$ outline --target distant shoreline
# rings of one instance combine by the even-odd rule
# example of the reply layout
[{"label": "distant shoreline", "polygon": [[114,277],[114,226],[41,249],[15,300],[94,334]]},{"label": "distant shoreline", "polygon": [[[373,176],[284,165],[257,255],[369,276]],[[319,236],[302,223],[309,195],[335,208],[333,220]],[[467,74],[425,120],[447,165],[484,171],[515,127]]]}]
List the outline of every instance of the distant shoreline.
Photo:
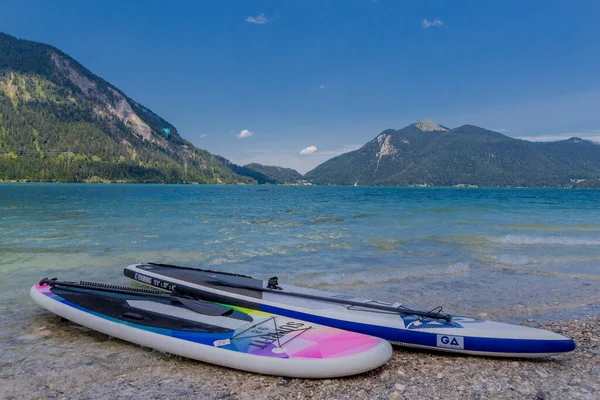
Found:
[{"label": "distant shoreline", "polygon": [[492,187],[472,185],[437,186],[423,185],[360,185],[356,186],[352,185],[330,185],[312,184],[308,185],[304,184],[269,184],[247,183],[203,183],[191,182],[173,183],[151,182],[106,181],[92,182],[79,182],[73,181],[65,182],[43,181],[11,180],[0,180],[0,184],[57,184],[98,185],[114,184],[121,185],[168,185],[213,186],[258,186],[262,187],[267,186],[308,187],[317,187],[321,188],[328,187],[349,187],[366,188],[394,188],[417,189],[468,189],[473,190],[480,189],[484,190],[499,189],[553,189],[558,190],[575,189],[580,190],[585,189],[598,190],[600,187],[587,187],[563,186],[565,187],[543,186],[518,186],[513,187],[509,186],[496,187]]}]

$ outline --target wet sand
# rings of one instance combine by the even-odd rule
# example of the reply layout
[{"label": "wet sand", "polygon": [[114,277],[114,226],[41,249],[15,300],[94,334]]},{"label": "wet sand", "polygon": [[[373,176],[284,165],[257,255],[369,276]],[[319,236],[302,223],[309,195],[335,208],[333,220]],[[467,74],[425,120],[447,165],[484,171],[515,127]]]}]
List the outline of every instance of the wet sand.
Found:
[{"label": "wet sand", "polygon": [[391,362],[369,373],[343,379],[309,380],[264,376],[232,370],[161,353],[124,342],[76,325],[40,310],[31,321],[20,329],[20,334],[3,343],[0,355],[0,399],[86,399],[90,398],[113,399],[182,399],[473,399],[600,399],[600,316],[589,316],[578,319],[531,325],[561,333],[574,339],[578,347],[573,353],[551,358],[532,360],[486,358],[417,351],[396,347]]}]

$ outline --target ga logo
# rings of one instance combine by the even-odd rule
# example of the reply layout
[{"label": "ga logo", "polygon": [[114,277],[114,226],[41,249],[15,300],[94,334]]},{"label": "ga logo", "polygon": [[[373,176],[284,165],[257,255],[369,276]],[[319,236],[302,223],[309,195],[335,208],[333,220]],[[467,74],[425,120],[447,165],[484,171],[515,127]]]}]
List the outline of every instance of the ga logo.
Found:
[{"label": "ga logo", "polygon": [[437,335],[437,347],[451,348],[456,349],[464,349],[464,337],[457,336],[441,335]]}]

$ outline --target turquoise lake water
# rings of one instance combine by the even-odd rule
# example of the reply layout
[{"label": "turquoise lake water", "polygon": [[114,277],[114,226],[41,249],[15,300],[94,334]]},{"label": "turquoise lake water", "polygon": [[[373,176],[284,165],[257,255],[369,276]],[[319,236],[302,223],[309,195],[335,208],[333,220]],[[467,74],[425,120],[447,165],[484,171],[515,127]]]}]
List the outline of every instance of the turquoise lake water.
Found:
[{"label": "turquoise lake water", "polygon": [[28,288],[45,276],[68,280],[94,280],[123,284],[122,268],[130,263],[153,261],[242,273],[264,278],[277,275],[282,282],[402,302],[425,309],[443,305],[448,312],[480,314],[502,320],[514,315],[560,314],[600,303],[600,190],[508,189],[445,189],[415,188],[243,186],[33,184],[0,184],[0,307],[5,316],[0,334],[5,337],[25,328],[34,315],[42,313],[28,298]]}]

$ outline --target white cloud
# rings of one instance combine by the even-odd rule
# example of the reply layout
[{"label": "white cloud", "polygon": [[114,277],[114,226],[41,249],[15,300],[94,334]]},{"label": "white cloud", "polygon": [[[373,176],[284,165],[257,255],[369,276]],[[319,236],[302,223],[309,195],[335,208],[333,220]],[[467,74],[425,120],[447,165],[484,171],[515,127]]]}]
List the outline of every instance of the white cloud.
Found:
[{"label": "white cloud", "polygon": [[253,133],[246,129],[244,129],[238,134],[237,135],[238,138],[243,139],[243,138],[247,138],[253,135]]},{"label": "white cloud", "polygon": [[317,147],[313,145],[312,145],[303,149],[298,153],[301,155],[306,155],[314,153],[317,151]]},{"label": "white cloud", "polygon": [[325,88],[327,86],[323,84],[322,83],[319,87],[320,90],[321,88],[321,90]]},{"label": "white cloud", "polygon": [[423,29],[427,29],[433,27],[440,27],[444,25],[444,21],[440,19],[436,18],[437,19],[431,20],[424,19],[421,24],[421,25]]},{"label": "white cloud", "polygon": [[261,25],[270,22],[268,18],[266,17],[264,13],[262,13],[255,17],[249,16],[248,16],[245,21],[249,23]]},{"label": "white cloud", "polygon": [[202,134],[201,133],[200,138],[204,138],[208,135],[206,134]]}]

